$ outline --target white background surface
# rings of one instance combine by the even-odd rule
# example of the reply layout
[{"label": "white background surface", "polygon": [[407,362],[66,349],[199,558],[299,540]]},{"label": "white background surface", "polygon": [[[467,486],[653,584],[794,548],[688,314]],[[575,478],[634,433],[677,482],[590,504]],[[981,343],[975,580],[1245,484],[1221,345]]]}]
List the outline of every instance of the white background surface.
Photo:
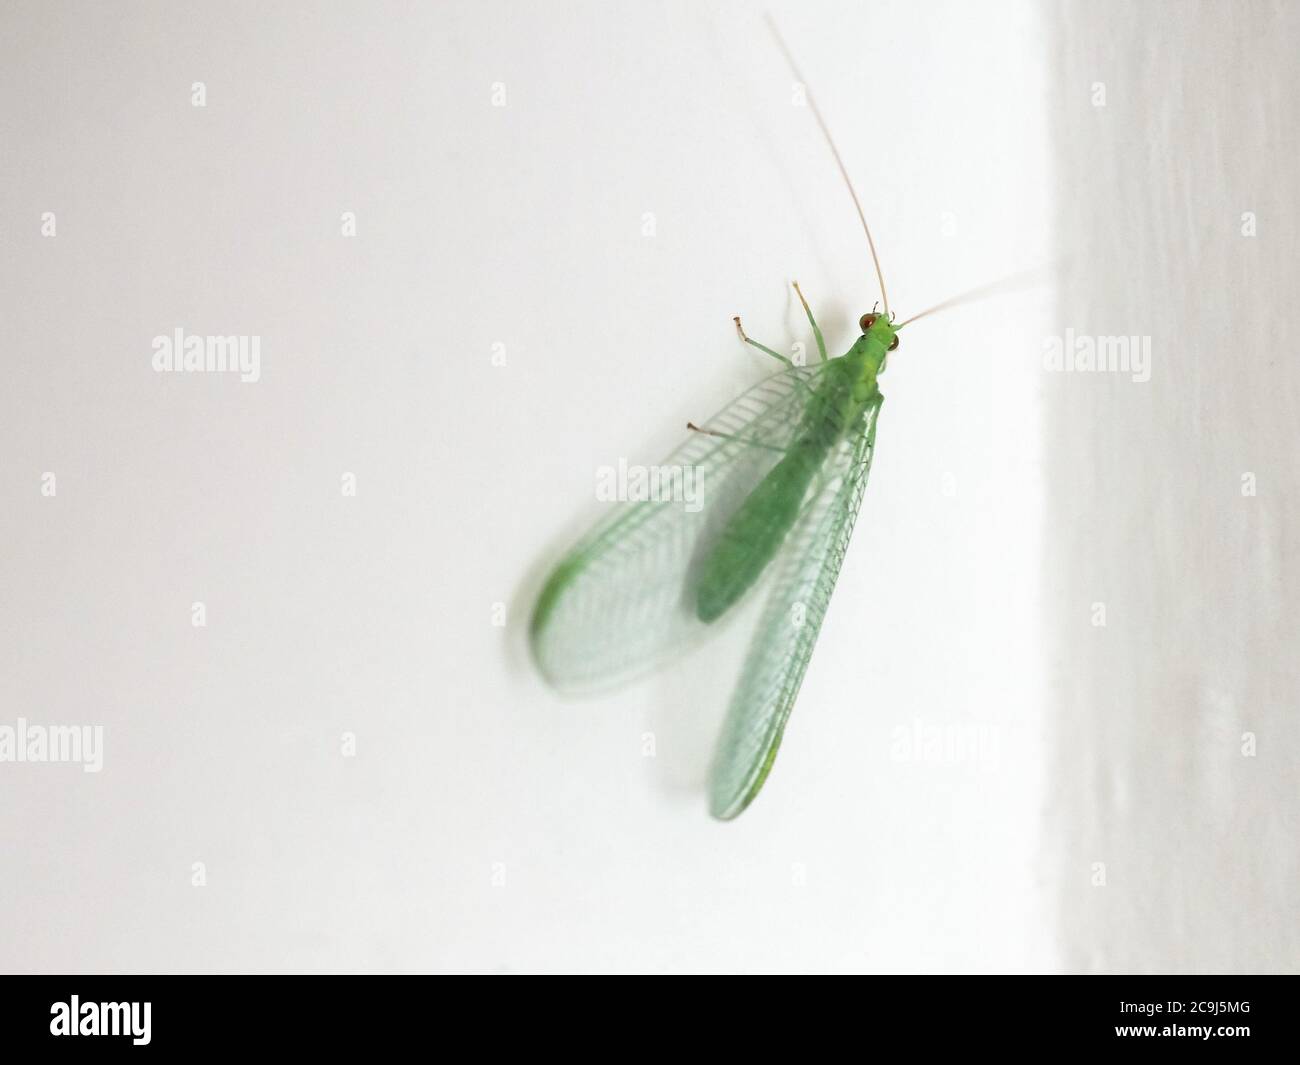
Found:
[{"label": "white background surface", "polygon": [[[1297,627],[1296,512],[1300,377],[1285,325],[1300,281],[1294,199],[1300,180],[1297,55],[1300,5],[1288,4],[1096,5],[1062,7],[1053,33],[1060,72],[1055,133],[1061,243],[1075,251],[1077,266],[1060,291],[1061,326],[1101,334],[1151,335],[1152,379],[1144,386],[1119,378],[1051,377],[1046,444],[1049,483],[1046,601],[1053,604],[1053,851],[1060,856],[1063,962],[1069,968],[1135,971],[1296,971],[1300,964],[1297,850]],[[1107,84],[1106,108],[1080,107],[1070,96],[1098,81]],[[1104,891],[1073,871],[1099,861],[1107,867]],[[1107,628],[1089,626],[1090,603],[1107,603]],[[1255,237],[1242,236],[1245,213],[1255,216]],[[1243,496],[1244,476],[1253,475],[1256,495]]]},{"label": "white background surface", "polygon": [[[857,533],[775,772],[759,801],[734,825],[707,819],[702,780],[732,677],[709,649],[654,680],[593,702],[560,702],[529,671],[519,631],[547,562],[593,516],[596,466],[658,460],[683,430],[770,369],[733,337],[731,315],[778,348],[806,338],[787,282],[800,279],[837,351],[878,296],[848,198],[755,5],[7,6],[0,38],[0,304],[5,336],[1,719],[105,726],[105,769],[0,765],[1,902],[21,919],[0,924],[0,966],[21,970],[994,970],[1294,967],[1297,951],[1278,923],[1294,897],[1291,675],[1269,665],[1283,640],[1284,587],[1257,598],[1289,572],[1288,532],[1275,494],[1228,540],[1198,541],[1199,508],[1160,512],[1169,476],[1090,437],[1107,399],[1136,433],[1155,403],[1183,428],[1173,458],[1187,480],[1214,454],[1231,507],[1238,466],[1294,476],[1253,401],[1267,390],[1276,430],[1293,441],[1294,371],[1272,390],[1258,348],[1188,347],[1182,379],[1207,390],[1243,359],[1255,368],[1212,434],[1253,424],[1254,452],[1228,457],[1193,433],[1204,391],[1051,378],[1040,367],[1044,335],[1092,326],[1096,303],[1120,288],[1178,324],[1183,308],[1251,299],[1258,344],[1272,329],[1254,267],[1226,260],[1216,286],[1173,285],[1168,263],[1192,261],[1198,220],[1213,207],[1233,235],[1241,188],[1186,186],[1177,151],[1141,154],[1153,102],[1137,92],[1152,15],[1105,51],[1101,16],[1029,4],[775,5],[860,188],[899,314],[1061,255],[1108,218],[1143,251],[1051,286],[953,311],[908,330],[887,374],[878,455]],[[1258,8],[1242,24],[1206,15],[1244,50],[1270,39],[1261,70],[1223,69],[1259,143],[1287,131],[1272,165],[1295,176],[1294,115],[1246,105],[1280,68],[1295,17]],[[150,342],[175,328],[262,336],[261,382],[152,373]],[[1179,611],[1189,576],[1249,556],[1262,539],[1272,547],[1237,587],[1230,623],[1261,627],[1199,658],[1173,690],[1152,661],[1198,642],[1222,597]],[[977,727],[987,742],[980,759],[910,758],[898,736]],[[1114,196],[1078,179],[1080,146],[1116,147],[1104,120],[1128,132]],[[1282,186],[1261,161],[1251,193],[1276,219],[1254,252],[1284,270]],[[1143,595],[1098,647],[1087,604],[1129,590]],[[1272,724],[1270,754],[1243,767],[1234,733],[1246,718]],[[1099,548],[1128,568],[1106,569],[1078,545],[1093,507],[1113,517]],[[1202,147],[1204,165],[1239,156],[1190,120],[1169,135]],[[1161,576],[1129,549],[1160,514]],[[1194,919],[1239,915],[1199,952]],[[1104,116],[1090,106],[1090,83],[1118,83]],[[1198,832],[1172,817],[1188,807],[1220,813]],[[1195,711],[1228,698],[1222,730]],[[1095,331],[1155,331],[1133,316]],[[1116,495],[1109,466],[1123,460],[1131,481]],[[1222,811],[1241,800],[1257,818],[1242,825]],[[1108,887],[1089,887],[1094,861],[1108,861]],[[40,237],[41,212],[57,212],[58,237]],[[42,472],[58,473],[58,498],[39,495]],[[357,212],[358,236],[340,236],[341,212]],[[192,601],[206,602],[208,627],[190,627]],[[358,475],[357,498],[340,495],[344,470]],[[206,82],[207,107],[190,106],[192,82]],[[1267,922],[1276,948],[1251,948]],[[1196,48],[1194,27],[1168,47]]]}]

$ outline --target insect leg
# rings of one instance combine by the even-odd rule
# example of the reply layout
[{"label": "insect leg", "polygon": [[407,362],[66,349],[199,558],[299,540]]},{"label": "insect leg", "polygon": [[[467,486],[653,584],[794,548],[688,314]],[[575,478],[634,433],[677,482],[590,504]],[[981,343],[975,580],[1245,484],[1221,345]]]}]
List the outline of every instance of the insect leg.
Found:
[{"label": "insect leg", "polygon": [[797,281],[793,281],[793,286],[803,307],[813,330],[822,363],[828,361],[827,351],[822,333],[814,318],[809,305],[804,296]]},{"label": "insect leg", "polygon": [[742,327],[740,318],[736,316],[734,320],[740,338],[746,343],[776,359],[793,370],[794,364],[789,358],[770,348],[753,340],[747,336]]},{"label": "insect leg", "polygon": [[689,421],[686,426],[690,431],[717,438],[736,441],[748,446],[757,447],[783,454],[787,453],[787,449],[763,443],[753,439],[700,427]]}]

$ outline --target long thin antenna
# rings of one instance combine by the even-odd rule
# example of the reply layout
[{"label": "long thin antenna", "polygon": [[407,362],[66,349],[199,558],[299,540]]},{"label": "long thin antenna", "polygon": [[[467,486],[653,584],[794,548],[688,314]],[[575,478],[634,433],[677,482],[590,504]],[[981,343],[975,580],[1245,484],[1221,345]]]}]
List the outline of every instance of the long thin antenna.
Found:
[{"label": "long thin antenna", "polygon": [[938,311],[979,300],[988,296],[1030,287],[1043,280],[1055,269],[1055,265],[1041,267],[1011,275],[994,282],[969,290],[949,298],[911,317],[894,327],[896,332],[909,324]]},{"label": "long thin antenna", "polygon": [[823,134],[850,194],[867,238],[880,289],[885,315],[889,316],[889,304],[879,260],[873,238],[862,207],[843,161],[809,87],[801,73],[771,14],[767,13],[764,17],[795,78],[803,87],[810,107]]}]

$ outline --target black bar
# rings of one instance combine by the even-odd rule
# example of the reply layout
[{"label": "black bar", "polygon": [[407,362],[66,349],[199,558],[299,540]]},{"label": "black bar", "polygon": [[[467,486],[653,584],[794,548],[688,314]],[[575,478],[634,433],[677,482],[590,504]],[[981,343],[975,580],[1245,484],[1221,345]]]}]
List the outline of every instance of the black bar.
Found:
[{"label": "black bar", "polygon": [[[1262,976],[1162,976],[858,977],[829,993],[828,1008],[808,1010],[808,987],[762,988],[731,976],[725,986],[684,988],[663,1006],[653,991],[584,982],[582,988],[529,988],[522,993],[440,976],[9,976],[0,995],[0,1028],[7,1061],[41,1060],[34,1054],[115,1050],[136,1054],[286,1048],[332,1054],[418,1047],[433,1055],[459,1045],[477,1056],[492,1056],[518,1039],[539,1053],[543,1045],[605,1048],[605,1052],[706,1045],[725,1032],[729,1050],[806,1041],[808,1051],[843,1038],[856,1047],[895,1045],[930,1050],[1015,1049],[1063,1051],[1131,1046],[1143,1053],[1206,1047],[1215,1055],[1290,1048],[1295,1042],[1294,984]],[[51,1027],[66,1029],[76,995],[79,1034],[52,1034]],[[114,1023],[126,1034],[81,1034]],[[612,994],[613,1002],[601,1003],[596,987]],[[1185,1034],[1191,1028],[1210,1028],[1210,1036]]]}]

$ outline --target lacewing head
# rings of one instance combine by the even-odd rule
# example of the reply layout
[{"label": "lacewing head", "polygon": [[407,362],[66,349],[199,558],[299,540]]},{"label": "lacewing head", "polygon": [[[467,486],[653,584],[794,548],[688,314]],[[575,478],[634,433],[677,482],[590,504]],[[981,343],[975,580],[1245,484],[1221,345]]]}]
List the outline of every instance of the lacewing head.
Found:
[{"label": "lacewing head", "polygon": [[891,339],[887,345],[887,351],[894,351],[899,345],[899,338],[890,320],[873,311],[863,315],[860,320],[860,328],[864,336],[870,336],[877,322],[883,320],[882,328],[877,329],[877,333],[882,341],[885,339],[886,331]]}]

